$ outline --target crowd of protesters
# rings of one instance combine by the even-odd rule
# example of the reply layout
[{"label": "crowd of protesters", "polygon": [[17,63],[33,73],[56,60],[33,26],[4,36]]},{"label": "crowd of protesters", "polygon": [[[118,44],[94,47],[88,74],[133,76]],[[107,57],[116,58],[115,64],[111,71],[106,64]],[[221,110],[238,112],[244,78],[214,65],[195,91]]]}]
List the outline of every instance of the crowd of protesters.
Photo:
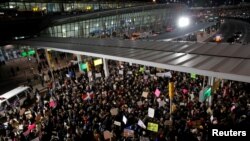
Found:
[{"label": "crowd of protesters", "polygon": [[[167,77],[160,77],[156,76],[156,72],[165,72],[168,70],[161,70],[150,67],[143,67],[138,65],[109,61],[109,77],[105,78],[101,65],[94,68],[88,72],[84,72],[77,76],[78,66],[73,66],[52,71],[55,80],[50,79],[47,86],[48,90],[45,94],[41,94],[37,89],[35,93],[36,97],[36,101],[31,107],[24,109],[26,110],[25,114],[20,114],[21,108],[14,108],[7,113],[7,123],[1,125],[0,140],[19,140],[24,141],[35,140],[48,141],[52,140],[69,141],[105,141],[104,132],[107,131],[113,135],[105,140],[120,141],[156,141],[205,141],[209,140],[209,129],[214,126],[243,127],[249,127],[250,110],[249,83],[230,81],[220,81],[212,91],[212,103],[208,104],[206,100],[203,102],[199,102],[199,93],[204,86],[208,85],[207,78],[202,76],[191,77],[189,73],[184,73],[171,71],[171,78]],[[174,82],[175,88],[175,94],[172,102],[171,115],[170,112],[170,101],[168,93],[168,85],[170,80]],[[150,131],[146,128],[138,124],[139,119],[147,126],[149,122],[158,124],[158,131]],[[148,108],[153,108],[155,112],[153,117],[148,117]],[[133,132],[129,135],[125,135],[124,129],[128,129]],[[160,91],[159,97],[154,94],[156,89]],[[111,113],[112,109],[117,109],[117,113]],[[148,95],[141,96],[143,92],[148,92]],[[22,129],[18,129],[17,125],[22,125]],[[94,75],[101,72],[101,77]],[[30,111],[28,117],[26,111]],[[127,121],[123,120],[125,116]]]}]

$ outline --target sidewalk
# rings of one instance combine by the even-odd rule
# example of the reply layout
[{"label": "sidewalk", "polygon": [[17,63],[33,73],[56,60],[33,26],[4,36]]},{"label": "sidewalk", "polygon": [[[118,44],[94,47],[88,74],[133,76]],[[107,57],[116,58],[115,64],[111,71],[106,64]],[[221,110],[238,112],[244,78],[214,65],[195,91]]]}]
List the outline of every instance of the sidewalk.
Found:
[{"label": "sidewalk", "polygon": [[[37,67],[38,65],[34,57],[30,62],[26,57],[24,58],[20,58],[7,61],[6,60],[6,65],[4,65],[0,66],[0,91],[0,95],[9,91],[21,85],[26,84],[27,84],[27,78],[31,79],[33,87],[34,86],[38,85],[39,90],[41,86],[40,81],[32,79],[34,78],[34,74],[38,74],[38,70]],[[71,56],[67,56],[69,57],[62,60],[60,59],[57,60],[60,62],[60,65],[55,63],[54,59],[52,59],[52,63],[55,69],[60,68],[67,66],[71,58]],[[43,72],[47,75],[48,70],[48,66],[47,68],[43,68],[42,71]],[[13,76],[11,72],[11,68],[13,68],[15,71],[15,75]],[[19,67],[19,71],[17,71],[17,67]],[[45,86],[47,86],[46,83]]]}]

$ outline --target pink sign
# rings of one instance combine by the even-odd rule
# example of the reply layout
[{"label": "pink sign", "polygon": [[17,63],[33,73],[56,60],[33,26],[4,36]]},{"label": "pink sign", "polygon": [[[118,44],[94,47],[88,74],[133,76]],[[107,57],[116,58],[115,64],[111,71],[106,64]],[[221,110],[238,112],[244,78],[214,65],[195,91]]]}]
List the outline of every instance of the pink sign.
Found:
[{"label": "pink sign", "polygon": [[161,93],[159,89],[156,89],[155,92],[155,96],[158,97],[159,97],[160,93]]},{"label": "pink sign", "polygon": [[55,101],[51,101],[49,104],[50,107],[55,108],[56,106],[56,102]]},{"label": "pink sign", "polygon": [[183,94],[188,94],[188,90],[186,89],[184,89],[182,90]]},{"label": "pink sign", "polygon": [[33,124],[32,124],[28,126],[28,130],[32,130],[32,129],[36,128],[36,126],[34,122]]}]

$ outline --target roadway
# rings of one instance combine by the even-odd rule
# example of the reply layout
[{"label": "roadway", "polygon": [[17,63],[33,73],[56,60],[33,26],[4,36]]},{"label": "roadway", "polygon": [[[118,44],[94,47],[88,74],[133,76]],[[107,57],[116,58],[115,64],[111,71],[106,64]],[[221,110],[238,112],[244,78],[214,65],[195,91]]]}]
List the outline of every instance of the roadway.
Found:
[{"label": "roadway", "polygon": [[[250,24],[246,22],[238,20],[237,20],[227,19],[229,20],[225,20],[225,21],[221,26],[217,33],[217,34],[221,34],[223,38],[222,41],[223,42],[227,42],[229,38],[231,38],[235,32],[241,32],[242,34],[242,38],[241,36],[240,40],[242,43],[246,43],[250,42]],[[212,37],[207,40],[208,41],[214,42],[213,41],[213,37]]]},{"label": "roadway", "polygon": [[216,22],[205,22],[203,23],[199,23],[190,25],[189,27],[180,29],[176,28],[175,30],[171,32],[167,32],[154,37],[151,37],[152,40],[164,40],[162,41],[166,40],[167,41],[175,39],[181,37],[185,36],[184,35],[193,33],[202,29],[210,27],[216,24]]}]

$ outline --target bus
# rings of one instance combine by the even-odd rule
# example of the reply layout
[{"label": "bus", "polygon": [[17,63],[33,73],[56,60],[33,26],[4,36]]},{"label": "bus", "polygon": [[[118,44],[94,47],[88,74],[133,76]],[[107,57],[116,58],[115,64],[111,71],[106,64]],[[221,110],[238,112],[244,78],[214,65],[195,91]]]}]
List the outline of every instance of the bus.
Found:
[{"label": "bus", "polygon": [[32,91],[30,87],[26,86],[20,86],[6,93],[1,95],[0,98],[0,117],[5,116],[6,110],[9,110],[8,107],[18,107],[23,105],[25,100],[26,100],[29,95],[31,99],[35,97],[33,96],[35,95],[31,94]]}]

